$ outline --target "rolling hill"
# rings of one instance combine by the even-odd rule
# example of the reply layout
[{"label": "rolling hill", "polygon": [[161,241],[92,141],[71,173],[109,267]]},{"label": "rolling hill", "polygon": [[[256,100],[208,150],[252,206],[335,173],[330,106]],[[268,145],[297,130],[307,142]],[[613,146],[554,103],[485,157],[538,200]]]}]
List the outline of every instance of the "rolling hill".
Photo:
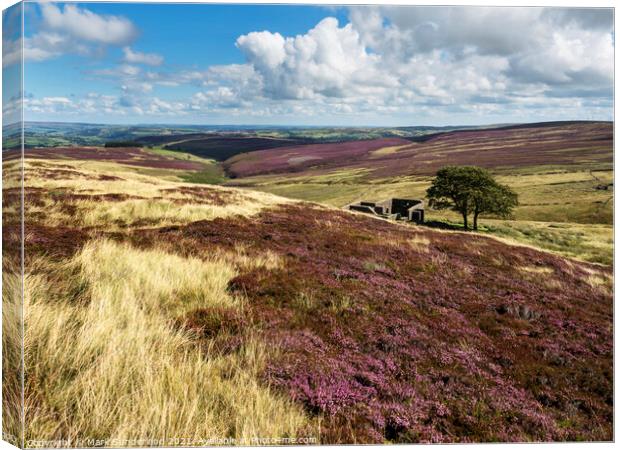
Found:
[{"label": "rolling hill", "polygon": [[[402,225],[313,203],[232,187],[196,185],[152,175],[150,162],[135,155],[135,165],[83,158],[48,159],[44,153],[26,158],[26,354],[26,438],[49,439],[93,435],[108,439],[164,438],[171,435],[204,440],[221,435],[240,440],[252,436],[313,438],[322,443],[445,442],[607,440],[613,439],[613,269],[522,246],[510,245],[485,236]],[[19,246],[19,185],[4,182],[6,268]],[[4,311],[12,311],[10,286],[21,286],[7,274]],[[6,181],[19,170],[16,161],[5,162]],[[7,379],[5,393],[20,387]]]},{"label": "rolling hill", "polygon": [[[211,139],[234,137],[263,140],[263,144],[268,144],[268,140],[288,141],[288,146],[306,143],[335,142],[390,137],[418,137],[433,133],[459,129],[478,129],[495,126],[420,126],[398,127],[336,127],[241,125],[201,125],[147,124],[125,125],[60,122],[40,122],[26,121],[24,125],[25,148],[68,146],[84,146],[103,145],[111,141],[132,141],[136,143],[151,146],[160,146],[173,143],[178,144],[185,141],[204,141],[198,145],[194,142],[189,149],[181,147],[181,151],[190,151],[213,150]],[[21,123],[3,125],[4,149],[20,148]],[[274,147],[278,145],[259,145],[255,147],[245,146],[242,151]],[[227,150],[232,157],[231,148],[224,140],[218,144],[220,150]]]},{"label": "rolling hill", "polygon": [[608,163],[612,161],[613,124],[608,122],[556,122],[548,124],[529,124],[492,129],[444,132],[417,138],[406,139],[402,138],[286,147],[242,154],[232,157],[224,163],[224,168],[231,177],[238,178],[260,175],[298,173],[319,174],[335,170],[352,169],[368,170],[367,178],[376,178],[409,175],[429,175],[446,165],[476,165],[489,168],[519,168],[531,166],[570,165]]},{"label": "rolling hill", "polygon": [[194,139],[180,140],[174,143],[170,143],[164,146],[165,149],[181,151],[205,158],[210,158],[219,161],[224,161],[238,154],[243,153],[302,144],[308,142],[300,139],[281,139],[265,137],[245,136],[236,136],[216,135]]},{"label": "rolling hill", "polygon": [[[423,199],[436,170],[446,165],[470,164],[489,168],[500,182],[509,186],[519,194],[519,204],[510,220],[485,217],[483,231],[590,261],[611,264],[613,259],[613,124],[606,122],[551,122],[546,123],[513,125],[495,128],[441,132],[420,137],[399,138],[281,148],[238,155],[224,162],[223,166],[232,178],[224,184],[340,207],[362,200],[379,201],[392,197]],[[426,210],[428,220],[458,227],[459,217],[449,211]]]}]

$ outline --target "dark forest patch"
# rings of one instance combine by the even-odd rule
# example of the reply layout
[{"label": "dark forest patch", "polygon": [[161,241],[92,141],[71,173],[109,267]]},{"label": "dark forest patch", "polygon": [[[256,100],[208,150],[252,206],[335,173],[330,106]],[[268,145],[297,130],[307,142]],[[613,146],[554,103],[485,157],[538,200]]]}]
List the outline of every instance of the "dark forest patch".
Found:
[{"label": "dark forest patch", "polygon": [[223,161],[238,154],[268,149],[304,144],[307,141],[301,140],[265,138],[255,137],[237,137],[220,136],[200,139],[187,140],[172,144],[165,145],[166,149],[186,152],[203,158],[214,159],[218,161]]}]

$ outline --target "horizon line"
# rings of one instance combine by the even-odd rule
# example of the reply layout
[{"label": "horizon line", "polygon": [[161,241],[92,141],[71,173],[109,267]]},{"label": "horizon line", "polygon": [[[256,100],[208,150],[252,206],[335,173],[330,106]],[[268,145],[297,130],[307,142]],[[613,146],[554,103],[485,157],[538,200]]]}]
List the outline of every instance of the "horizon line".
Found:
[{"label": "horizon line", "polygon": [[19,125],[21,123],[25,125],[30,124],[56,124],[79,125],[113,126],[138,127],[159,126],[172,127],[231,127],[264,128],[276,127],[283,128],[347,128],[358,129],[369,128],[373,129],[427,127],[439,128],[454,127],[504,126],[534,124],[565,123],[593,123],[600,122],[613,123],[613,120],[581,119],[567,119],[563,120],[556,120],[525,122],[497,122],[473,124],[466,125],[462,124],[434,125],[423,124],[411,125],[314,125],[310,124],[306,125],[298,124],[253,124],[249,123],[245,124],[212,124],[206,123],[202,124],[153,122],[154,123],[110,123],[98,122],[46,121],[42,120],[32,121],[20,121],[7,124],[3,124],[3,128]]}]

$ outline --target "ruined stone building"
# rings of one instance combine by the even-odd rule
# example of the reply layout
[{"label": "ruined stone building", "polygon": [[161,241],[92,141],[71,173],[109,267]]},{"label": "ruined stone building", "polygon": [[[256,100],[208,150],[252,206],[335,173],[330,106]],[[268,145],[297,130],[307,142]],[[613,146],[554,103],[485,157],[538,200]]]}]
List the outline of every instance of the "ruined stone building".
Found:
[{"label": "ruined stone building", "polygon": [[360,202],[348,205],[347,208],[351,210],[375,215],[396,220],[404,220],[417,223],[424,223],[424,203],[422,200],[414,199],[391,198],[383,201],[377,202],[360,201]]}]

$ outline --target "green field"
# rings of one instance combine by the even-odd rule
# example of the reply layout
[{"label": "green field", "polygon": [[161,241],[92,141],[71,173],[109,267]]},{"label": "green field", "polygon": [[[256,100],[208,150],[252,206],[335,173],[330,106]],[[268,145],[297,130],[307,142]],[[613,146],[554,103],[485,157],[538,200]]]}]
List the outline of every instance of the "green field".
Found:
[{"label": "green field", "polygon": [[[480,217],[480,232],[556,252],[563,255],[604,264],[613,263],[613,168],[613,164],[590,158],[590,152],[585,149],[572,164],[546,165],[527,163],[517,167],[497,166],[491,170],[498,181],[511,187],[519,196],[519,204],[510,220],[500,220],[494,217]],[[142,148],[154,154],[174,159],[202,163],[202,169],[191,171],[123,165],[116,165],[116,170],[124,170],[171,181],[234,186],[323,204],[340,208],[360,200],[377,201],[392,197],[423,198],[432,179],[430,175],[378,177],[373,173],[383,163],[372,160],[373,167],[347,167],[329,170],[324,167],[309,168],[301,172],[228,179],[220,163],[185,151],[164,149],[160,144]],[[348,137],[358,139],[365,133],[369,137],[396,135],[401,132],[413,134],[430,131],[415,129],[348,129],[328,128],[276,129],[255,130],[247,133],[255,136],[324,139]],[[119,127],[96,129],[91,134],[85,133],[91,141],[102,141],[108,138],[130,138],[151,133],[197,132],[201,129],[161,129]],[[39,145],[66,145],[84,129],[78,126],[61,129],[39,125],[32,134],[32,143]],[[447,222],[457,227],[461,217],[449,211],[434,211],[426,208],[427,222]],[[467,133],[463,133],[463,142],[457,140],[446,151],[457,156],[467,145]],[[384,148],[374,153],[379,154],[394,153],[395,148]],[[533,131],[543,137],[547,131],[543,128]],[[502,142],[496,140],[489,143],[501,147]],[[480,158],[484,159],[486,152],[480,152]],[[560,149],[555,152],[560,156],[564,150]]]},{"label": "green field", "polygon": [[[612,166],[599,166],[592,167],[532,167],[496,170],[495,175],[501,183],[509,185],[518,193],[520,205],[515,209],[513,218],[506,220],[490,217],[481,217],[479,232],[510,240],[512,242],[533,246],[578,259],[608,265],[613,264],[613,190],[598,190],[596,186],[613,182]],[[367,169],[349,169],[314,175],[274,175],[231,180],[226,178],[220,166],[213,161],[185,153],[155,148],[148,151],[176,158],[202,162],[205,168],[197,172],[186,172],[177,170],[127,167],[127,170],[171,180],[176,180],[204,184],[224,184],[270,193],[289,198],[298,199],[339,207],[364,199],[372,201],[393,197],[423,198],[433,177],[398,177],[387,179],[367,179]],[[426,209],[427,222],[442,222],[454,227],[459,227],[460,216],[450,211],[437,211]]]},{"label": "green field", "polygon": [[[482,218],[480,231],[528,245],[532,245],[568,256],[602,264],[611,264],[613,260],[613,190],[598,190],[597,185],[613,183],[613,169],[610,165],[584,166],[505,168],[494,171],[498,181],[511,187],[518,193],[520,205],[515,210],[513,220],[498,220],[492,217]],[[327,174],[307,175],[264,176],[228,181],[235,185],[292,198],[301,199],[341,207],[361,199],[373,201],[393,197],[424,198],[432,177],[398,177],[386,179],[367,179],[365,170],[352,169],[335,171]],[[426,221],[447,221],[457,225],[460,218],[453,212],[427,210]]]},{"label": "green field", "polygon": [[222,169],[214,160],[202,158],[193,154],[177,151],[168,150],[157,146],[158,147],[147,148],[144,150],[157,154],[181,160],[200,162],[204,164],[204,168],[199,171],[186,172],[181,174],[175,174],[183,181],[192,183],[213,184],[221,184],[225,182],[226,178]]}]

